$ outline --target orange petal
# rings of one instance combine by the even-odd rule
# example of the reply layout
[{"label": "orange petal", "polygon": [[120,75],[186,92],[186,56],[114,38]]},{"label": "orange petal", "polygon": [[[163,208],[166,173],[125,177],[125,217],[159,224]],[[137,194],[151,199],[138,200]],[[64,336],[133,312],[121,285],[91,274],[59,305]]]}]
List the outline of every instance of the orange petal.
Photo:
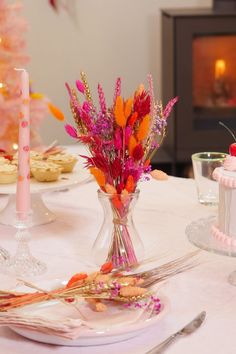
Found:
[{"label": "orange petal", "polygon": [[49,102],[48,105],[48,107],[50,111],[55,118],[60,121],[63,121],[65,119],[64,115],[57,107],[53,105]]},{"label": "orange petal", "polygon": [[123,127],[121,128],[125,127],[126,123],[126,118],[124,112],[124,107],[123,100],[121,96],[118,96],[116,100],[116,102],[114,110],[115,119],[118,126]]},{"label": "orange petal", "polygon": [[124,112],[126,120],[127,120],[127,119],[130,115],[131,114],[133,101],[132,98],[130,98],[126,101],[125,106],[125,110]]},{"label": "orange petal", "polygon": [[117,194],[116,188],[110,184],[106,183],[105,185],[105,189],[108,194]]},{"label": "orange petal", "polygon": [[149,131],[150,123],[150,116],[148,115],[146,115],[141,122],[139,126],[138,131],[136,135],[138,141],[140,141],[144,140],[147,136]]},{"label": "orange petal", "polygon": [[73,285],[79,281],[86,279],[89,276],[85,273],[78,273],[74,275],[73,275],[71,279],[68,282],[66,286],[68,288],[73,287]]},{"label": "orange petal", "polygon": [[132,193],[133,192],[135,188],[134,179],[132,175],[129,175],[127,179],[126,186],[125,184],[125,189],[130,193]]},{"label": "orange petal", "polygon": [[101,266],[100,271],[101,272],[105,274],[110,273],[113,269],[113,265],[111,261],[109,262],[107,262]]},{"label": "orange petal", "polygon": [[132,135],[131,135],[129,140],[128,147],[129,155],[132,156],[133,151],[135,147],[137,144],[136,138]]},{"label": "orange petal", "polygon": [[106,179],[104,174],[99,168],[93,167],[91,169],[90,167],[90,172],[95,178],[100,187],[104,187],[106,183]]}]

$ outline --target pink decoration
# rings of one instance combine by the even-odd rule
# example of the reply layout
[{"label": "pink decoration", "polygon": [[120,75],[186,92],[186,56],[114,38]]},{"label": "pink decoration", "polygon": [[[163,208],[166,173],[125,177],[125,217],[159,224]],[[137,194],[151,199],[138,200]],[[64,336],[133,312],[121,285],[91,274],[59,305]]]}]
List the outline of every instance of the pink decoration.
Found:
[{"label": "pink decoration", "polygon": [[76,80],[76,86],[79,92],[81,92],[83,95],[85,91],[84,85],[80,80]]},{"label": "pink decoration", "polygon": [[28,177],[30,174],[30,163],[29,165],[30,157],[30,146],[29,148],[30,140],[30,129],[29,98],[29,76],[26,70],[22,69],[15,69],[20,72],[21,80],[21,93],[22,91],[21,100],[21,111],[24,117],[24,121],[27,122],[27,128],[23,127],[19,119],[19,129],[18,152],[18,175],[16,195],[16,209],[17,213],[20,213],[20,218],[26,218],[29,212],[30,208],[30,181]]},{"label": "pink decoration", "polygon": [[28,127],[28,122],[27,121],[23,121],[21,124],[22,128],[24,128]]},{"label": "pink decoration", "polygon": [[236,156],[227,156],[223,164],[224,169],[228,171],[236,171]]},{"label": "pink decoration", "polygon": [[82,106],[82,109],[87,113],[91,112],[90,111],[90,107],[91,108],[89,103],[86,101],[85,101]]},{"label": "pink decoration", "polygon": [[170,114],[173,107],[178,100],[178,97],[174,97],[176,98],[171,99],[167,104],[164,110],[163,114],[166,120]]},{"label": "pink decoration", "polygon": [[102,113],[105,113],[106,111],[106,107],[105,96],[101,85],[99,83],[98,85],[98,93],[100,106]]},{"label": "pink decoration", "polygon": [[120,96],[121,92],[121,78],[119,78],[121,77],[117,78],[115,86],[115,91],[113,101],[113,105],[115,105],[117,97]]},{"label": "pink decoration", "polygon": [[154,111],[155,101],[154,96],[154,92],[153,79],[151,74],[149,74],[148,77],[149,90],[150,96],[150,114],[153,115]]},{"label": "pink decoration", "polygon": [[68,124],[67,123],[64,127],[67,133],[73,138],[78,138],[77,131],[74,127]]}]

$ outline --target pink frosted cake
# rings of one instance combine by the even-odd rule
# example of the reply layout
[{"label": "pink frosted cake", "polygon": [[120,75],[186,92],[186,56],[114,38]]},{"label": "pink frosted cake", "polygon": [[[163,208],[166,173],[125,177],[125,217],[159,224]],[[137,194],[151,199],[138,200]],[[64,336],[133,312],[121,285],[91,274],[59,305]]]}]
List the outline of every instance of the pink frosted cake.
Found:
[{"label": "pink frosted cake", "polygon": [[217,225],[212,225],[212,232],[214,237],[221,242],[226,244],[230,246],[236,247],[236,156],[228,156],[224,162],[223,167],[216,168],[213,173],[213,177],[219,184],[219,201],[218,218]]}]

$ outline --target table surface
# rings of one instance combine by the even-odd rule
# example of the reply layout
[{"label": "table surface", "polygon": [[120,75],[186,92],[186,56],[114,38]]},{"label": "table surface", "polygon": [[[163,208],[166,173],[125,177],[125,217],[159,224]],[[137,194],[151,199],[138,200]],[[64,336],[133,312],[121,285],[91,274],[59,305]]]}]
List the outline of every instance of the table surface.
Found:
[{"label": "table surface", "polygon": [[[158,323],[139,336],[124,342],[104,346],[90,347],[62,347],[37,343],[24,338],[16,334],[7,327],[0,328],[0,354],[20,354],[31,353],[38,354],[45,353],[72,354],[76,353],[85,354],[102,354],[106,353],[143,354],[157,344],[191,320],[194,316],[203,310],[207,311],[207,319],[200,329],[190,336],[179,340],[168,349],[165,353],[174,354],[232,354],[236,353],[236,288],[230,285],[227,281],[228,274],[236,269],[236,259],[222,256],[202,251],[201,264],[193,270],[177,276],[169,280],[162,286],[161,292],[170,299],[171,308],[167,315]],[[41,279],[68,278],[74,273],[78,272],[92,265],[90,252],[103,218],[103,213],[97,198],[97,185],[93,182],[71,190],[44,194],[44,200],[47,206],[57,215],[57,219],[53,223],[32,228],[32,238],[30,245],[33,254],[47,264],[48,270],[46,274],[40,277],[35,277],[34,282]],[[185,227],[194,220],[207,217],[217,213],[216,207],[207,207],[198,204],[193,180],[171,177],[166,181],[160,181],[152,180],[140,183],[141,194],[134,213],[135,222],[145,246],[146,257],[155,256],[163,260],[177,257],[195,249],[188,241],[185,234]],[[16,247],[13,228],[0,225],[0,232],[1,238],[0,245],[13,253]],[[5,289],[15,285],[16,280],[8,275],[0,273],[0,288]],[[7,200],[7,196],[0,196],[0,207],[4,206]]]}]

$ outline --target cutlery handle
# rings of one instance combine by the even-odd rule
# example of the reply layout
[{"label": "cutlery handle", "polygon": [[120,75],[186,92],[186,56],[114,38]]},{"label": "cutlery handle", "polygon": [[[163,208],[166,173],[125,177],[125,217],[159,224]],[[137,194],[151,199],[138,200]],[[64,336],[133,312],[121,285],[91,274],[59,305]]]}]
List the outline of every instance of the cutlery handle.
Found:
[{"label": "cutlery handle", "polygon": [[156,346],[146,353],[147,354],[160,354],[164,352],[167,347],[175,341],[178,336],[179,333],[177,332],[169,337],[158,345]]}]

